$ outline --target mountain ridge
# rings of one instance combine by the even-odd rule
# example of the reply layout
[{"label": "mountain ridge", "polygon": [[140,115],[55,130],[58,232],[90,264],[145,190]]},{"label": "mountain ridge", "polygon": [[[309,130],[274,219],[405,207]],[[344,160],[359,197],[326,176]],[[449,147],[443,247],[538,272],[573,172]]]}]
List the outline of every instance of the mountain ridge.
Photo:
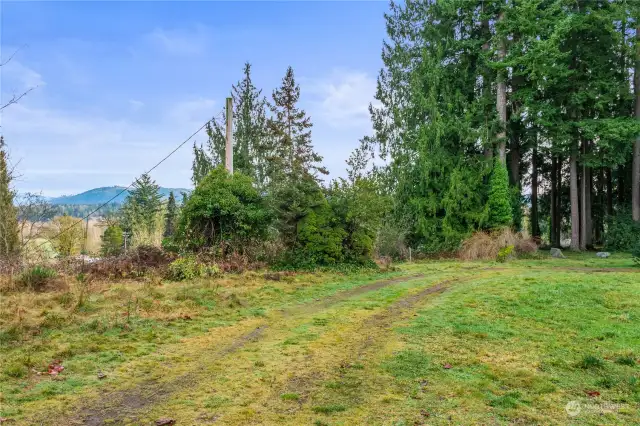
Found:
[{"label": "mountain ridge", "polygon": [[[118,204],[122,204],[125,200],[130,191],[123,186],[112,186],[108,187],[101,187],[88,190],[78,194],[49,198],[49,203],[56,205],[83,205],[102,204],[108,202],[112,197],[117,197],[109,203]],[[163,198],[168,197],[169,193],[173,191],[175,198],[180,198],[181,192],[191,192],[191,190],[184,188],[168,188],[160,187],[159,191]]]}]

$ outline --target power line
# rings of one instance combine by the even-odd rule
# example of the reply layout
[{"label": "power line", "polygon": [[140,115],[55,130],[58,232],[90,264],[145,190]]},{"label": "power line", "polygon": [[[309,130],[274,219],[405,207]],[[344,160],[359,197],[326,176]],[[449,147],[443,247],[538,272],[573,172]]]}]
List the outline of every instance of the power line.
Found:
[{"label": "power line", "polygon": [[[52,240],[57,238],[77,225],[90,218],[90,216],[109,204],[132,187],[135,182],[135,180],[107,201],[102,204],[70,226],[62,230],[52,237],[34,248],[37,249]],[[219,119],[222,114],[221,112],[219,115],[208,120],[186,139],[145,173],[146,174],[150,173],[170,157],[188,142],[212,121]]]}]

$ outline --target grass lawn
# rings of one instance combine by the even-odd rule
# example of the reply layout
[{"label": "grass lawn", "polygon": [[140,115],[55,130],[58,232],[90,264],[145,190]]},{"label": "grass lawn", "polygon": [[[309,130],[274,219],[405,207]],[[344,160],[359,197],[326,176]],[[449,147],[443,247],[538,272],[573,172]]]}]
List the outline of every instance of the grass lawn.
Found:
[{"label": "grass lawn", "polygon": [[[509,263],[436,261],[403,264],[396,272],[347,274],[322,273],[272,277],[256,273],[185,283],[157,282],[95,283],[79,304],[80,285],[50,293],[7,293],[0,295],[0,415],[21,424],[118,424],[147,425],[162,417],[174,418],[178,424],[405,425],[430,424],[640,424],[640,271],[625,254],[601,260],[589,253],[562,259],[517,260]],[[66,368],[59,376],[37,375],[56,359]]]}]

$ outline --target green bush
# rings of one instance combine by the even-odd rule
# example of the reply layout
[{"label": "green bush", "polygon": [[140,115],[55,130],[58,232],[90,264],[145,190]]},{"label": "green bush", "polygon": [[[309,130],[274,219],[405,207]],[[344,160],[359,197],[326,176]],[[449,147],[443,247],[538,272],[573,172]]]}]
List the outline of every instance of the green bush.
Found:
[{"label": "green bush", "polygon": [[638,266],[640,267],[640,240],[638,240],[635,246],[632,250],[632,254],[634,263]]},{"label": "green bush", "polygon": [[230,174],[221,166],[210,172],[197,186],[184,205],[181,213],[176,236],[176,242],[185,248],[196,250],[206,247],[225,247],[225,253],[236,252],[242,253],[244,247],[254,240],[265,239],[271,220],[271,215],[263,199],[254,187],[250,178],[239,173]]},{"label": "green bush", "polygon": [[490,182],[490,188],[488,201],[489,219],[489,226],[493,229],[505,226],[511,226],[513,222],[512,207],[512,194],[509,188],[509,183],[508,172],[506,168],[500,161],[496,160]]},{"label": "green bush", "polygon": [[312,176],[309,175],[281,182],[274,190],[272,196],[273,206],[277,219],[277,226],[280,238],[285,248],[285,252],[278,266],[288,269],[312,269],[318,266],[331,265],[342,261],[342,242],[345,235],[327,201],[322,189]]},{"label": "green bush", "polygon": [[122,228],[116,224],[111,226],[107,227],[102,237],[101,255],[106,257],[113,256],[117,256],[121,254],[123,250],[124,241],[123,232]]},{"label": "green bush", "polygon": [[607,250],[629,252],[633,250],[638,241],[640,241],[640,223],[633,221],[631,213],[623,210],[619,212],[614,216],[607,217],[607,223],[605,237],[605,246]]},{"label": "green bush", "polygon": [[220,274],[220,269],[215,265],[206,265],[198,261],[195,256],[186,256],[177,259],[170,264],[168,268],[168,278],[174,281],[181,281],[190,280],[205,276],[214,276]]},{"label": "green bush", "polygon": [[342,179],[333,182],[327,194],[328,201],[336,220],[338,226],[344,231],[342,243],[342,256],[345,262],[359,264],[365,264],[370,263],[373,257],[374,245],[378,231],[381,227],[383,215],[389,210],[389,198],[379,195],[376,185],[372,180],[364,178],[356,178],[353,182]]},{"label": "green bush", "polygon": [[513,244],[508,246],[500,249],[496,258],[497,261],[502,263],[507,261],[512,255],[514,248]]},{"label": "green bush", "polygon": [[31,289],[37,291],[43,290],[45,286],[57,277],[57,272],[53,269],[42,266],[35,266],[22,272],[16,280],[18,287]]}]

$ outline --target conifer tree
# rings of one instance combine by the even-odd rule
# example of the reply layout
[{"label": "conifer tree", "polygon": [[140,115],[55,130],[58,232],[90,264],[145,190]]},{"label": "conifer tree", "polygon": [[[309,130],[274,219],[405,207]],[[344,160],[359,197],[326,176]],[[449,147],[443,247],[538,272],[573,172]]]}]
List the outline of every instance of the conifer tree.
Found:
[{"label": "conifer tree", "polygon": [[17,254],[19,250],[19,238],[17,214],[17,210],[14,204],[15,193],[11,186],[12,180],[12,175],[9,167],[5,145],[3,137],[0,135],[0,258],[5,258],[13,256]]},{"label": "conifer tree", "polygon": [[124,230],[131,233],[133,245],[142,244],[159,244],[163,232],[162,201],[162,197],[159,191],[159,187],[156,183],[149,175],[145,173],[136,179],[132,189],[129,193],[122,208],[123,216],[123,226]]},{"label": "conifer tree", "polygon": [[288,67],[280,87],[273,91],[271,108],[272,116],[268,121],[268,127],[271,138],[267,149],[269,153],[269,172],[272,178],[293,177],[308,174],[315,176],[319,173],[328,174],[327,170],[321,165],[322,157],[314,151],[311,139],[311,130],[312,124],[305,112],[297,106],[300,96],[300,87],[296,84],[292,67]]},{"label": "conifer tree", "polygon": [[[267,133],[266,128],[266,110],[267,103],[261,91],[253,84],[251,76],[251,67],[250,63],[245,63],[243,70],[243,78],[232,86],[231,95],[233,101],[234,111],[233,115],[234,151],[234,170],[251,177],[259,188],[265,185],[265,154]],[[193,146],[192,180],[195,186],[213,169],[224,162],[226,141],[225,128],[223,123],[213,119],[205,126],[208,139],[205,146]]]},{"label": "conifer tree", "polygon": [[172,237],[175,231],[178,217],[178,211],[175,198],[173,191],[170,191],[166,207],[165,218],[165,224],[164,237]]}]

